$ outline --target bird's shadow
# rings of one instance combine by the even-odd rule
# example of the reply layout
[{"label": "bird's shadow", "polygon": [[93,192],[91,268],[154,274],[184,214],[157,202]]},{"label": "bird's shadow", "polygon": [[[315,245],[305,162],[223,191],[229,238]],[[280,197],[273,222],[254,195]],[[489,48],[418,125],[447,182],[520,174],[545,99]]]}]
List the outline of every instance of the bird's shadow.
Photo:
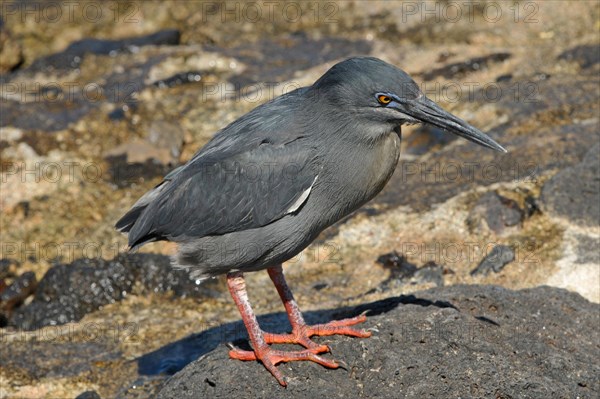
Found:
[{"label": "bird's shadow", "polygon": [[[139,374],[148,376],[162,374],[173,374],[183,369],[186,365],[217,348],[220,344],[231,342],[243,349],[249,349],[246,330],[242,322],[238,321],[207,328],[203,332],[196,333],[151,352],[143,355],[137,359]],[[403,295],[353,307],[310,311],[303,313],[308,324],[323,323],[331,320],[352,317],[365,312],[367,316],[379,315],[390,311],[400,305],[408,305],[431,306],[457,309],[451,303],[443,301],[433,301],[416,297],[412,295]],[[257,317],[261,327],[266,331],[278,333],[290,332],[290,326],[285,312],[278,312]]]}]

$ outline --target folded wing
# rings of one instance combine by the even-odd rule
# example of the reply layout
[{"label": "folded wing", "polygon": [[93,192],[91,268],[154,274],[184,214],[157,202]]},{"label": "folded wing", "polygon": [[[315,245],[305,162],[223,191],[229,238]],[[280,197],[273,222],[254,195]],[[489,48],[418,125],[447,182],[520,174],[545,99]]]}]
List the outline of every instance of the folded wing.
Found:
[{"label": "folded wing", "polygon": [[265,140],[246,148],[242,152],[213,151],[206,156],[196,157],[189,163],[166,176],[164,181],[141,198],[134,206],[115,226],[120,230],[129,233],[129,246],[134,248],[147,242],[166,239],[176,241],[188,238],[217,235],[264,226],[298,210],[309,197],[311,189],[318,177],[320,166],[314,150],[301,136],[285,142],[275,144]]}]

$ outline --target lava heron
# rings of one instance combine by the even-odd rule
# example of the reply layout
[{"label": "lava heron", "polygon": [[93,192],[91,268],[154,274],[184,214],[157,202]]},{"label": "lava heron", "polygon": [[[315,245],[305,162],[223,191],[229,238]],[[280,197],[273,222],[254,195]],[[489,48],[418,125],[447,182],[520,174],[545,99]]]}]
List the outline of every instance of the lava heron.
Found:
[{"label": "lava heron", "polygon": [[[356,337],[369,337],[371,332],[351,327],[367,320],[365,315],[318,325],[307,325],[282,273],[281,263],[299,254],[325,229],[360,207],[381,191],[392,175],[399,159],[402,124],[426,123],[448,131],[488,148],[505,152],[504,148],[473,126],[445,111],[423,94],[416,83],[403,71],[376,58],[355,57],[336,64],[311,86],[300,88],[259,106],[222,129],[184,165],[170,172],[161,183],[141,197],[116,224],[117,229],[128,234],[129,247],[134,249],[152,241],[167,240],[180,244],[173,266],[189,269],[192,277],[198,279],[226,274],[228,287],[247,329],[252,347],[251,351],[232,348],[229,354],[233,359],[261,361],[282,386],[287,385],[276,365],[281,362],[304,360],[313,361],[330,368],[339,368],[338,362],[319,356],[330,348],[315,342],[310,337],[340,334]],[[260,328],[247,296],[243,273],[266,269],[286,309],[293,331],[287,334],[266,333]],[[268,345],[276,343],[301,344],[305,349],[297,351],[276,350]]]}]

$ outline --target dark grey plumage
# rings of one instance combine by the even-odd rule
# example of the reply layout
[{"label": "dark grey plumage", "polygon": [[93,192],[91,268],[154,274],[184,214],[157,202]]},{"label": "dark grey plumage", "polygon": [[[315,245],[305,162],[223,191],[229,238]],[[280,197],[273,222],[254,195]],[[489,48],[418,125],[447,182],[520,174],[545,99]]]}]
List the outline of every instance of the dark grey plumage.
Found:
[{"label": "dark grey plumage", "polygon": [[[235,270],[260,270],[291,258],[304,249],[321,231],[361,206],[376,195],[390,178],[398,162],[401,125],[405,123],[431,123],[498,151],[504,149],[479,131],[444,111],[423,95],[413,80],[401,70],[376,58],[356,57],[337,64],[311,86],[293,91],[258,107],[223,129],[185,165],[174,170],[156,187],[144,195],[116,225],[119,230],[129,233],[129,246],[134,248],[155,240],[170,240],[181,244],[175,265],[190,268],[194,277],[212,276]],[[385,104],[380,101],[382,95],[391,101]]]}]

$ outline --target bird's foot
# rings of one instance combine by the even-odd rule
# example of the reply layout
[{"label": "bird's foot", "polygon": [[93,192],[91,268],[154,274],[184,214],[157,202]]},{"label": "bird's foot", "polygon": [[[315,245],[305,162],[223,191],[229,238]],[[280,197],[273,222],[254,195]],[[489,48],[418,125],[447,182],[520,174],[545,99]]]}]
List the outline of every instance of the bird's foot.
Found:
[{"label": "bird's foot", "polygon": [[336,361],[326,359],[316,354],[313,350],[309,349],[298,351],[291,351],[275,350],[268,346],[263,347],[250,351],[243,350],[236,348],[232,348],[229,353],[230,358],[245,361],[249,361],[260,360],[267,369],[277,380],[283,387],[287,386],[282,374],[277,368],[276,365],[283,362],[300,361],[312,361],[325,367],[334,369],[340,367]]},{"label": "bird's foot", "polygon": [[294,325],[292,333],[281,334],[269,333],[263,333],[264,339],[267,344],[298,344],[315,354],[330,352],[329,346],[318,344],[309,338],[313,336],[322,336],[343,335],[362,338],[366,338],[371,336],[371,332],[350,327],[366,321],[366,316],[362,314],[356,317],[339,320],[334,320],[327,323],[312,325],[302,324]]},{"label": "bird's foot", "polygon": [[364,313],[354,317],[340,320],[334,320],[327,323],[312,325],[313,326],[303,325],[298,327],[307,337],[316,336],[320,336],[343,335],[361,338],[367,338],[371,336],[371,332],[363,329],[357,329],[350,327],[364,322],[368,319]]},{"label": "bird's foot", "polygon": [[232,347],[229,353],[229,358],[246,361],[260,360],[282,386],[286,386],[282,375],[275,366],[279,363],[294,361],[312,361],[328,368],[339,368],[339,363],[334,360],[328,360],[318,355],[330,351],[329,346],[318,344],[309,338],[313,336],[320,336],[343,335],[364,338],[370,337],[371,333],[366,330],[351,328],[355,325],[366,321],[366,316],[362,314],[352,318],[331,321],[327,323],[312,325],[295,325],[292,333],[285,334],[263,333],[264,341],[268,344],[298,344],[307,349],[299,351],[290,351],[276,350],[266,345],[252,351],[248,351]]}]

